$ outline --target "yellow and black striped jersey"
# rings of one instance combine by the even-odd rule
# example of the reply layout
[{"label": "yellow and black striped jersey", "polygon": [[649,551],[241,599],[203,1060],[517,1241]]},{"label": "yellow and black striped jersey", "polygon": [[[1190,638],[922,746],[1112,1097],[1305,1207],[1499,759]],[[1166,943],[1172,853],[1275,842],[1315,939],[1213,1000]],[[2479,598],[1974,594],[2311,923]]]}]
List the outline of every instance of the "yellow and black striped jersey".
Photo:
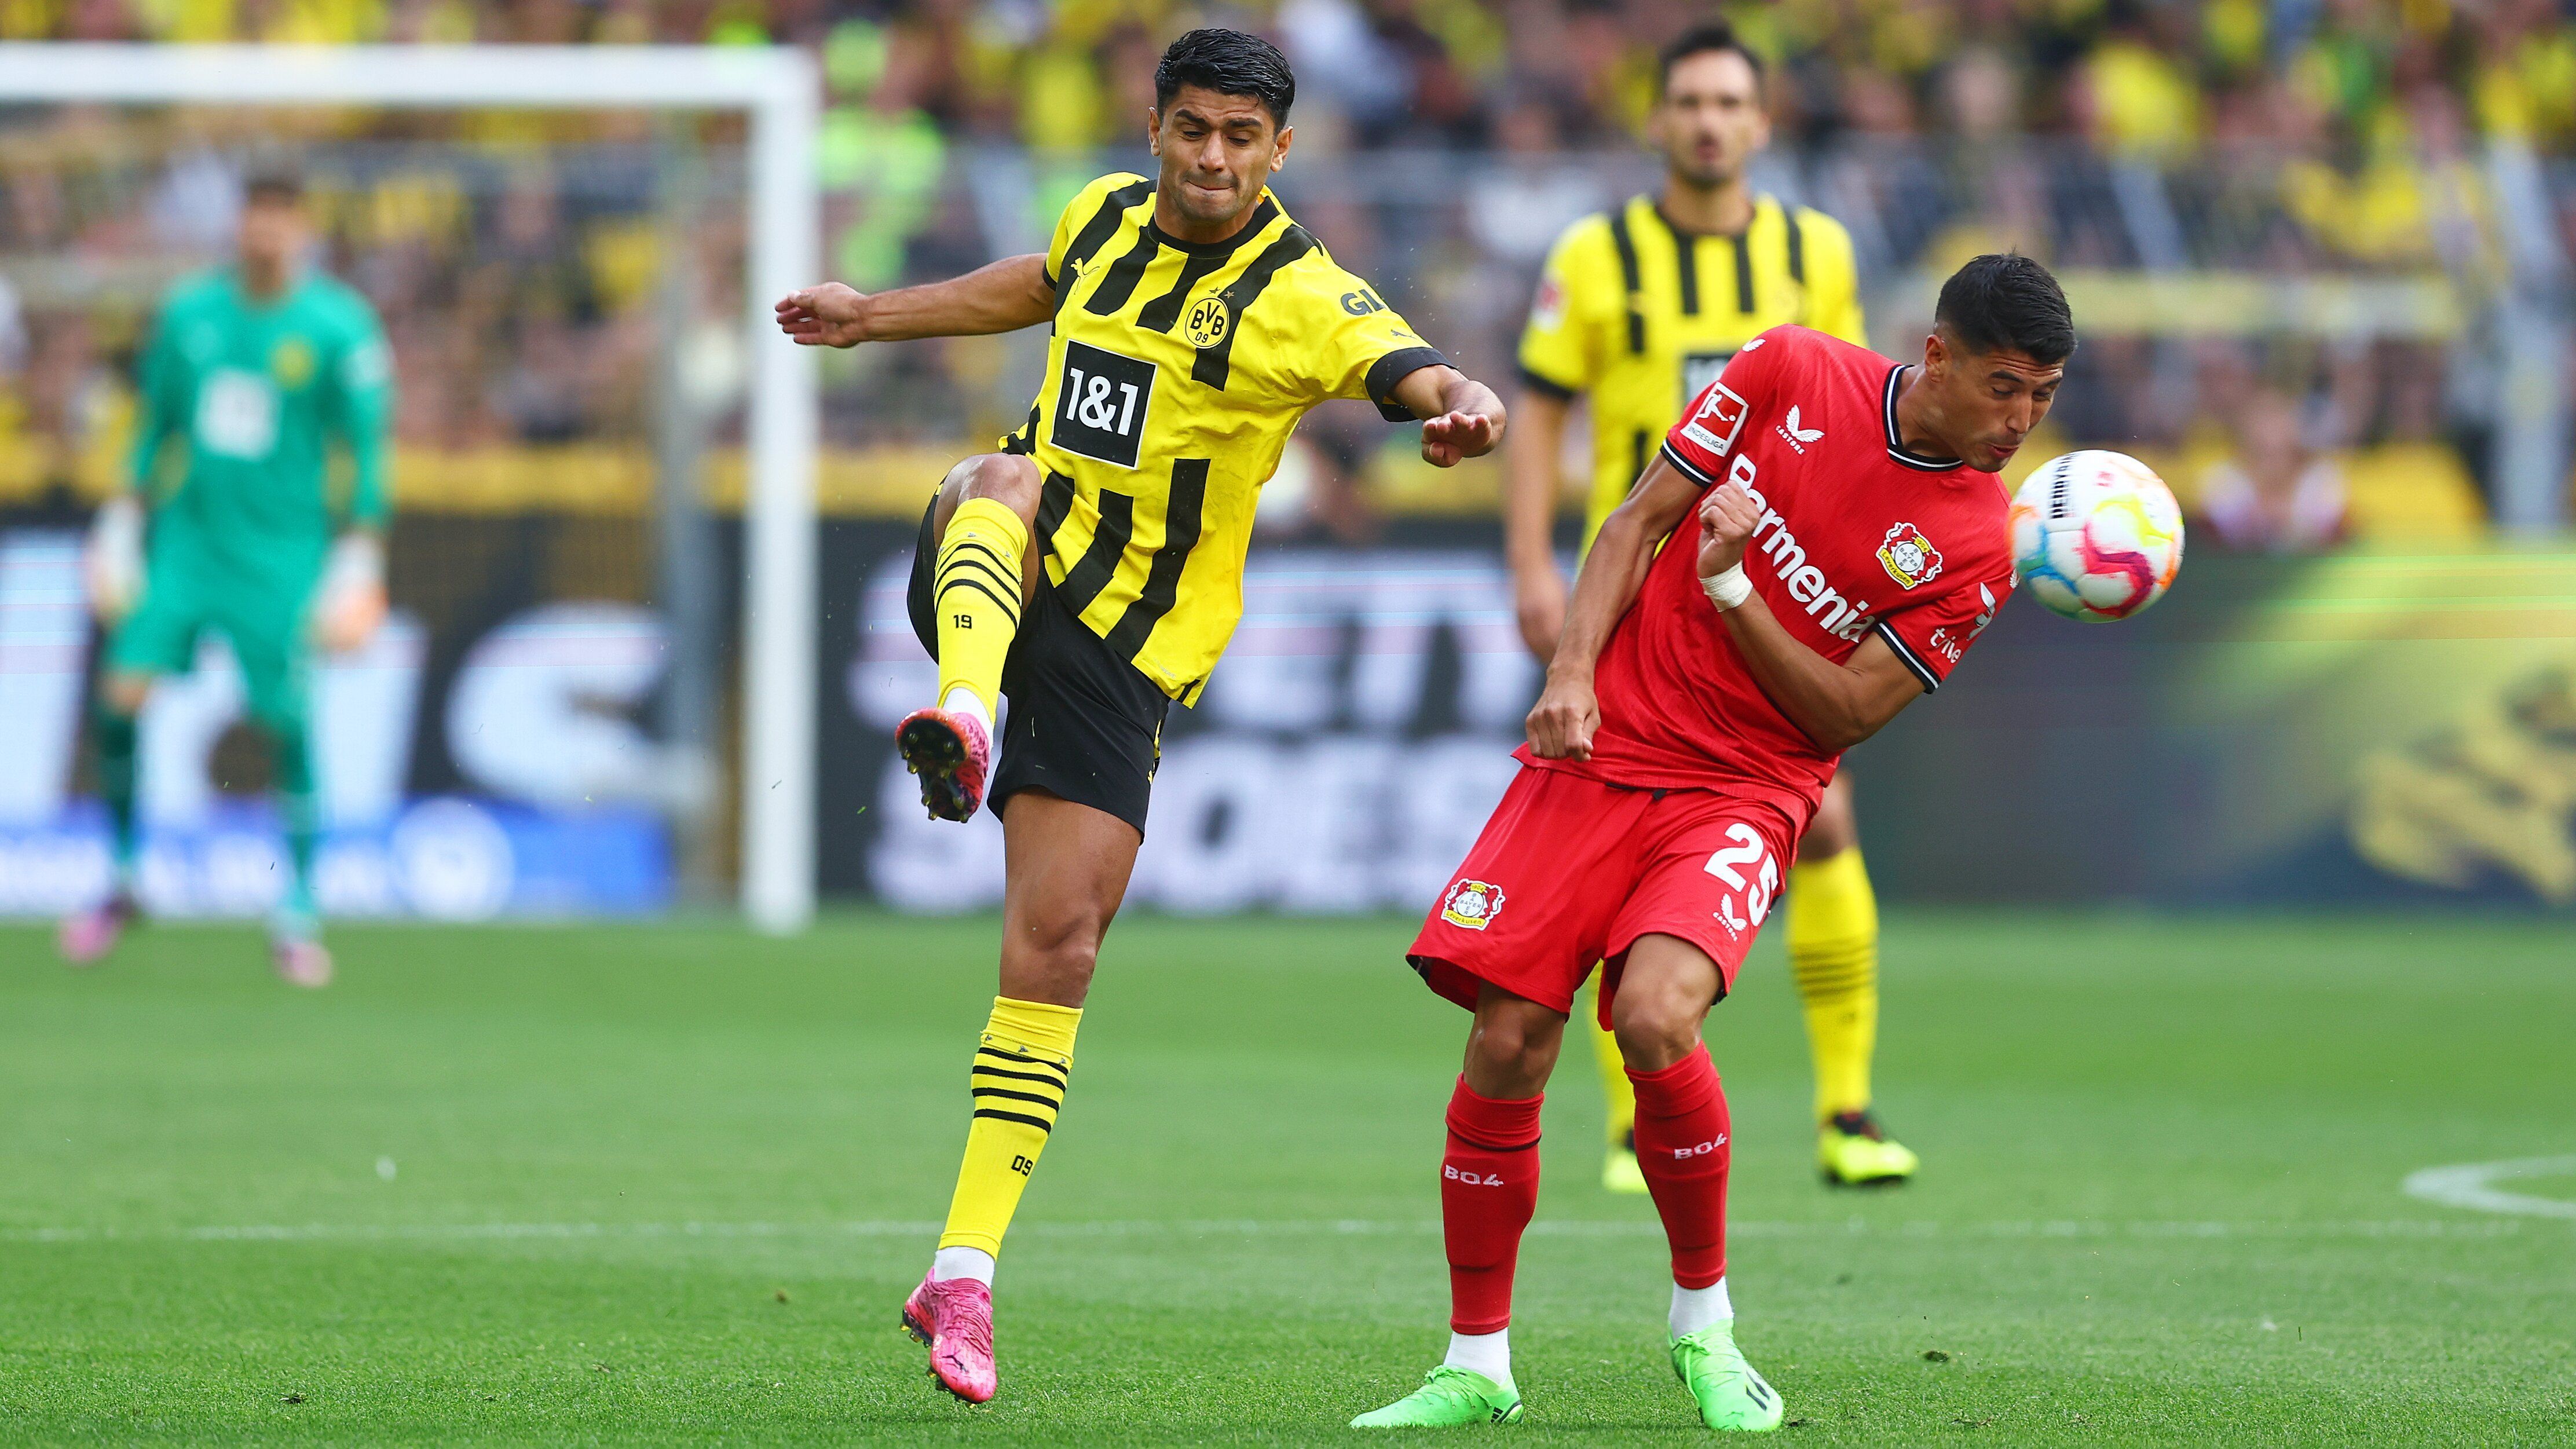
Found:
[{"label": "yellow and black striped jersey", "polygon": [[1666,221],[1652,199],[1639,195],[1615,212],[1585,217],[1559,238],[1547,261],[1520,347],[1519,364],[1527,385],[1561,399],[1590,394],[1594,467],[1583,538],[1586,549],[1605,517],[1626,495],[1688,398],[1717,376],[1741,345],[1775,326],[1796,323],[1866,346],[1852,247],[1847,232],[1829,216],[1761,196],[1746,232],[1735,236],[1683,233]]},{"label": "yellow and black striped jersey", "polygon": [[1413,417],[1390,400],[1397,381],[1418,368],[1446,362],[1366,285],[1347,271],[1265,191],[1246,227],[1224,243],[1185,243],[1154,226],[1152,181],[1116,173],[1090,183],[1061,214],[1046,260],[1057,308],[1043,382],[1025,428],[1003,440],[1005,451],[1031,455],[1046,476],[1037,529],[1050,582],[1070,611],[1176,700],[1192,704],[1241,616],[1243,571],[1258,496],[1304,411],[1331,398],[1369,398],[1392,421]]}]

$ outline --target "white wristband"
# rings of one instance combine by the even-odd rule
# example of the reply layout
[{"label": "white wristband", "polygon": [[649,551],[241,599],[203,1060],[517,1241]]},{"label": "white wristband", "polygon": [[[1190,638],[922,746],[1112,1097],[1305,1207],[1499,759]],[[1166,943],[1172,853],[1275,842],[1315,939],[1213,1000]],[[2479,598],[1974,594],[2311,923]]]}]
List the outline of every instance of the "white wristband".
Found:
[{"label": "white wristband", "polygon": [[1720,612],[1730,611],[1746,602],[1752,596],[1753,588],[1740,563],[1716,575],[1702,578],[1703,588],[1709,598]]}]

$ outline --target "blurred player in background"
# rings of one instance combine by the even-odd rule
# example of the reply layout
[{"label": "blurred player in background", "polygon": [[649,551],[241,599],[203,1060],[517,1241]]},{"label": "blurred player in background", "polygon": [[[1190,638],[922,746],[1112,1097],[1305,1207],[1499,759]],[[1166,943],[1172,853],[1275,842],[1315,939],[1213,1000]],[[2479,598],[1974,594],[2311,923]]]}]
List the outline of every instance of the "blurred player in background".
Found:
[{"label": "blurred player in background", "polygon": [[[1772,327],[1793,322],[1866,346],[1852,246],[1839,222],[1750,190],[1746,167],[1770,139],[1761,62],[1722,20],[1690,29],[1664,50],[1656,126],[1669,171],[1659,198],[1634,197],[1615,213],[1584,218],[1560,239],[1549,258],[1519,351],[1523,386],[1510,450],[1505,536],[1523,639],[1544,664],[1555,651],[1567,604],[1551,537],[1569,402],[1580,393],[1590,400],[1594,464],[1582,542],[1587,549],[1608,515],[1627,495],[1686,401],[1717,376],[1742,344]],[[1872,1113],[1871,1068],[1878,1014],[1876,904],[1858,846],[1850,785],[1838,776],[1828,788],[1791,873],[1786,946],[1806,1015],[1815,1070],[1820,1166],[1828,1182],[1851,1185],[1901,1181],[1916,1170],[1916,1154],[1885,1137]],[[1592,1037],[1609,1105],[1604,1185],[1616,1192],[1646,1192],[1633,1148],[1634,1101],[1612,1036],[1597,1028]]]},{"label": "blurred player in background", "polygon": [[[385,615],[381,538],[391,505],[386,452],[392,405],[392,362],[374,311],[359,294],[308,264],[313,243],[296,174],[270,167],[247,180],[235,263],[180,282],[165,300],[139,365],[136,438],[127,489],[101,508],[85,563],[92,608],[111,633],[90,718],[99,781],[113,825],[114,881],[107,899],[63,922],[58,942],[73,965],[99,961],[137,917],[138,717],[157,677],[191,668],[201,635],[223,635],[240,667],[251,722],[268,740],[291,866],[269,924],[274,964],[287,981],[322,987],[333,974],[312,891],[319,823],[309,697],[314,650],[360,647]],[[348,457],[345,495],[331,481],[334,445]]]},{"label": "blurred player in background", "polygon": [[[936,701],[899,724],[896,740],[933,816],[963,821],[985,804],[1003,817],[1007,871],[999,991],[973,1060],[966,1151],[932,1269],[902,1311],[940,1384],[972,1403],[995,1394],[990,1285],[1001,1240],[1058,1115],[1099,945],[1122,900],[1142,838],[1163,721],[1171,702],[1194,703],[1242,613],[1242,577],[1257,500],[1300,416],[1328,398],[1369,398],[1391,422],[1422,419],[1422,456],[1441,467],[1490,450],[1504,433],[1500,400],[1455,369],[1285,213],[1265,184],[1289,154],[1294,77],[1269,42],[1225,29],[1184,34],[1161,58],[1148,130],[1160,180],[1116,173],[1089,184],[1061,214],[1048,254],[1010,258],[953,281],[868,296],[831,284],[780,301],[780,325],[800,342],[848,346],[862,341],[993,333],[1053,322],[1045,379],[1024,429],[952,470],[924,514],[909,600],[915,629],[940,666]],[[1011,700],[997,766],[993,726],[1003,694]]]},{"label": "blurred player in background", "polygon": [[1409,960],[1433,990],[1475,1013],[1449,1110],[1440,1190],[1453,1299],[1450,1351],[1415,1393],[1355,1420],[1355,1427],[1461,1426],[1519,1417],[1507,1332],[1518,1244],[1536,1206],[1540,1107],[1577,991],[1600,962],[1599,1017],[1612,1027],[1637,1101],[1636,1149],[1671,1247],[1670,1361],[1708,1428],[1766,1430],[1782,1423],[1782,1403],[1735,1346],[1723,1240],[1731,1122],[1701,1026],[1749,951],[1840,756],[1942,682],[2015,586],[2005,495],[1993,478],[2048,411],[2076,339],[2062,291],[2043,267],[2025,257],[1983,255],[1947,281],[1916,366],[1792,325],[1753,338],[1692,402],[1590,550],[1510,787],[1412,946]]}]

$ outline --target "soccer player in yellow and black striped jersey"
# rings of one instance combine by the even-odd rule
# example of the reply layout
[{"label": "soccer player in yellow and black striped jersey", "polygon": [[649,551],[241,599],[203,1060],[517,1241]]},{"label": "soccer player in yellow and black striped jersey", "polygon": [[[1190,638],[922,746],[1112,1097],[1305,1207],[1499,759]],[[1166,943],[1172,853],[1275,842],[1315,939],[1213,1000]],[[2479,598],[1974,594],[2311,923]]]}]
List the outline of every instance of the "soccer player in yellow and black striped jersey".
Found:
[{"label": "soccer player in yellow and black striped jersey", "polygon": [[[1507,541],[1522,635],[1542,661],[1552,656],[1567,604],[1551,537],[1564,428],[1572,398],[1589,397],[1593,460],[1582,544],[1625,497],[1686,400],[1717,375],[1740,346],[1772,327],[1794,322],[1866,345],[1851,242],[1834,219],[1751,191],[1745,168],[1768,141],[1760,60],[1720,21],[1693,28],[1665,50],[1654,124],[1668,167],[1663,191],[1574,224],[1549,255],[1520,347],[1522,389],[1508,458]],[[1816,1072],[1820,1167],[1830,1183],[1900,1182],[1916,1169],[1915,1154],[1884,1137],[1871,1112],[1870,1070],[1877,1026],[1877,913],[1860,852],[1848,780],[1838,777],[1827,790],[1790,875],[1786,944],[1805,1009]],[[1596,1022],[1594,1038],[1611,1107],[1604,1184],[1618,1191],[1645,1192],[1632,1149],[1634,1101],[1615,1042]]]},{"label": "soccer player in yellow and black striped jersey", "polygon": [[[1263,184],[1288,156],[1294,81],[1279,51],[1251,35],[1203,28],[1178,39],[1160,62],[1148,129],[1160,176],[1107,175],[1086,187],[1062,213],[1047,253],[1008,259],[951,282],[869,296],[827,284],[780,301],[781,327],[803,344],[1001,332],[1053,321],[1045,377],[1025,427],[952,471],[925,512],[910,597],[915,628],[939,662],[939,700],[901,723],[896,738],[934,816],[964,820],[986,799],[1004,821],[1007,878],[999,993],[972,1062],[972,1114],[963,1163],[932,1270],[903,1310],[940,1383],[971,1402],[995,1392],[989,1287],[1001,1238],[1063,1102],[1078,1023],[1100,941],[1123,896],[1142,835],[1162,723],[1171,702],[1194,703],[1237,623],[1255,504],[1300,416],[1328,398],[1370,399],[1390,421],[1421,420],[1422,456],[1441,467],[1492,449],[1505,431],[1500,400],[1456,370],[1288,215]],[[998,769],[989,768],[998,697],[1011,700]]]}]

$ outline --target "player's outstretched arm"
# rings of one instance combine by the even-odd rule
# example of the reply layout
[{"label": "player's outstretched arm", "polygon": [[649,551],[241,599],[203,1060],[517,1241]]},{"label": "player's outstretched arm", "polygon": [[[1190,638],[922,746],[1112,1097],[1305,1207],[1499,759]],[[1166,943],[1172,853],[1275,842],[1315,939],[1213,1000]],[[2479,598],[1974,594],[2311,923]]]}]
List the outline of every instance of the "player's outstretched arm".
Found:
[{"label": "player's outstretched arm", "polygon": [[1044,254],[1009,257],[952,280],[866,295],[840,283],[824,283],[789,294],[774,305],[781,330],[799,344],[847,348],[866,342],[1002,333],[1035,325],[1054,316],[1057,292],[1047,278]]},{"label": "player's outstretched arm", "polygon": [[1838,752],[1871,737],[1922,691],[1922,685],[1880,638],[1870,637],[1841,665],[1827,659],[1790,635],[1739,572],[1747,545],[1760,523],[1762,511],[1739,486],[1727,482],[1712,490],[1699,509],[1701,541],[1697,567],[1727,628],[1764,694],[1821,748]]},{"label": "player's outstretched arm", "polygon": [[1544,759],[1588,759],[1599,714],[1593,683],[1595,666],[1616,624],[1636,599],[1659,546],[1688,517],[1702,487],[1658,456],[1648,467],[1624,502],[1608,516],[1581,566],[1564,628],[1549,665],[1545,688],[1526,721],[1532,751]]},{"label": "player's outstretched arm", "polygon": [[1399,380],[1392,390],[1393,399],[1423,421],[1421,455],[1436,466],[1451,467],[1466,457],[1485,455],[1502,441],[1506,427],[1505,409],[1498,396],[1488,387],[1450,366],[1421,366]]},{"label": "player's outstretched arm", "polygon": [[1525,389],[1515,401],[1517,415],[1507,448],[1507,478],[1504,502],[1505,556],[1513,578],[1517,624],[1525,644],[1543,665],[1551,658],[1564,624],[1568,592],[1559,572],[1552,539],[1558,492],[1558,467],[1569,403],[1534,389]]}]

